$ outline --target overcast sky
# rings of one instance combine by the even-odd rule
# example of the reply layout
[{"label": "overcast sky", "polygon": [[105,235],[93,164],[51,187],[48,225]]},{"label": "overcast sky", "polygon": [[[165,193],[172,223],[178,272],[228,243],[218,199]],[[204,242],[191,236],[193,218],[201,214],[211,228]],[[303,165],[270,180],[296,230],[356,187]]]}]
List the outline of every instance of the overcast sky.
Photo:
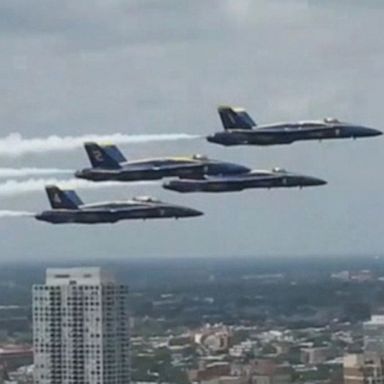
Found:
[{"label": "overcast sky", "polygon": [[[258,123],[332,116],[380,129],[384,129],[384,54],[383,33],[384,5],[382,0],[202,0],[73,0],[62,2],[47,0],[1,0],[0,5],[0,138],[16,132],[26,137],[57,135],[107,134],[184,133],[204,135],[222,129],[215,109],[219,103],[245,106]],[[181,195],[153,186],[131,186],[80,191],[85,202],[128,198],[140,194],[152,195],[204,211],[206,216],[188,220],[139,221],[97,226],[55,226],[23,218],[0,219],[0,260],[119,258],[141,257],[232,256],[382,254],[384,247],[384,207],[383,138],[371,139],[299,143],[286,146],[225,148],[198,140],[120,146],[129,159],[158,155],[178,155],[200,153],[245,164],[254,168],[269,168],[276,166],[326,179],[328,186],[301,190],[257,190],[228,194],[201,194]],[[89,165],[82,150],[70,152],[28,155],[11,158],[0,154],[0,167],[57,167],[75,169]],[[0,209],[42,210],[48,208],[45,192],[1,197]]]}]

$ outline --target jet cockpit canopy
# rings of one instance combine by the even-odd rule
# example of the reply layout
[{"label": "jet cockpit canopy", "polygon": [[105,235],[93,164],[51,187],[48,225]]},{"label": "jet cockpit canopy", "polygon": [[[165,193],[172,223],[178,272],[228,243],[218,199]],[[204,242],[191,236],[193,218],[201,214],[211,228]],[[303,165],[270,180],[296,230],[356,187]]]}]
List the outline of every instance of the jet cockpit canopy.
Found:
[{"label": "jet cockpit canopy", "polygon": [[137,196],[132,199],[133,200],[138,202],[149,203],[156,203],[160,202],[160,200],[156,198],[149,196]]},{"label": "jet cockpit canopy", "polygon": [[191,157],[195,160],[198,160],[203,161],[208,160],[208,157],[206,155],[200,154],[195,154]]},{"label": "jet cockpit canopy", "polygon": [[330,117],[326,117],[325,119],[324,117],[324,122],[328,124],[336,124],[341,122],[336,118]]},{"label": "jet cockpit canopy", "polygon": [[284,168],[278,167],[274,167],[272,170],[272,172],[277,173],[287,173],[287,172]]}]

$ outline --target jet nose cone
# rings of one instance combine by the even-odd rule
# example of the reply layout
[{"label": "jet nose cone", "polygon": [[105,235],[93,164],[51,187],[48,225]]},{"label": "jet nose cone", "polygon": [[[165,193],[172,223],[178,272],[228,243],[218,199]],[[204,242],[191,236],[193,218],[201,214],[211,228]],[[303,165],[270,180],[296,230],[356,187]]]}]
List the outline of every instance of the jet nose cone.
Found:
[{"label": "jet nose cone", "polygon": [[322,179],[316,179],[316,185],[326,185],[327,183],[327,181]]},{"label": "jet nose cone", "polygon": [[354,130],[356,131],[355,137],[373,137],[382,135],[384,133],[381,131],[373,128],[363,127],[358,127]]},{"label": "jet nose cone", "polygon": [[311,177],[309,178],[308,179],[308,185],[313,186],[317,186],[326,185],[327,183],[328,182],[324,180],[319,178]]},{"label": "jet nose cone", "polygon": [[368,130],[368,135],[371,136],[379,136],[383,134],[383,132],[379,130],[371,128],[367,128]]},{"label": "jet nose cone", "polygon": [[187,214],[187,216],[192,217],[202,216],[204,213],[198,210],[190,208],[188,208],[186,212]]}]

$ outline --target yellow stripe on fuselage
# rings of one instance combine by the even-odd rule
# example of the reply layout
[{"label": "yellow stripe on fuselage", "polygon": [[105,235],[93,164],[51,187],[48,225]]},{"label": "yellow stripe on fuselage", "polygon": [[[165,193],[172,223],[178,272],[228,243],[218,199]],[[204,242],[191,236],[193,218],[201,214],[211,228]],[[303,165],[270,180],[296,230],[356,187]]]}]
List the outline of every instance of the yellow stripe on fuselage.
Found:
[{"label": "yellow stripe on fuselage", "polygon": [[128,162],[131,164],[139,164],[154,161],[152,162],[161,161],[167,161],[184,162],[199,163],[199,160],[197,160],[191,157],[167,157],[163,158],[147,158],[138,160],[130,161]]}]

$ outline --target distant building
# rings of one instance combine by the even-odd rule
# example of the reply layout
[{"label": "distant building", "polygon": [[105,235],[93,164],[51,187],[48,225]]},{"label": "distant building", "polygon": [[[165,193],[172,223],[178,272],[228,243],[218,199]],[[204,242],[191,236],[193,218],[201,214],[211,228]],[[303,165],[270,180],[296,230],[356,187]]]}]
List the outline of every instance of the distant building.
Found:
[{"label": "distant building", "polygon": [[33,286],[33,330],[34,348],[35,384],[126,384],[130,382],[129,331],[129,324],[127,302],[127,287],[116,283],[112,275],[99,268],[68,268],[66,269],[48,269],[46,275],[46,284]]},{"label": "distant building", "polygon": [[288,384],[292,382],[292,370],[291,366],[278,364],[272,360],[264,359],[259,359],[256,363],[251,378],[251,384]]},{"label": "distant building", "polygon": [[209,380],[204,380],[199,384],[248,384],[248,383],[243,377],[229,376],[222,376]]},{"label": "distant building", "polygon": [[363,270],[352,272],[346,270],[331,274],[331,278],[336,280],[343,281],[351,281],[360,283],[374,280],[374,276],[372,272],[369,270]]},{"label": "distant building", "polygon": [[352,275],[352,280],[353,280],[360,283],[374,280],[374,276],[372,272],[369,270],[361,270]]},{"label": "distant building", "polygon": [[208,381],[219,378],[219,377],[226,376],[230,375],[230,370],[231,370],[229,362],[213,362],[215,363],[200,365],[199,369],[195,370],[190,370],[188,373],[189,380],[192,382],[199,382]]},{"label": "distant building", "polygon": [[336,280],[343,281],[349,281],[351,277],[351,273],[349,271],[345,270],[343,271],[342,271],[334,273],[331,274],[331,278]]},{"label": "distant building", "polygon": [[209,353],[220,353],[225,352],[228,350],[232,334],[228,328],[221,325],[216,327],[205,327],[196,332],[194,336],[194,341],[198,344]]},{"label": "distant building", "polygon": [[33,376],[34,368],[33,364],[28,366],[24,366],[20,367],[15,371],[11,372],[10,371],[8,376],[9,380],[8,379],[5,383],[9,382],[14,383],[12,382],[19,384],[33,384]]},{"label": "distant building", "polygon": [[364,344],[364,352],[367,354],[378,354],[384,356],[384,315],[373,315],[370,321],[363,322]]},{"label": "distant building", "polygon": [[361,354],[349,354],[344,357],[343,370],[344,384],[384,384],[384,377],[383,373],[384,365],[384,361],[380,356],[373,357],[375,356],[368,357]]},{"label": "distant building", "polygon": [[236,358],[240,358],[250,354],[255,354],[261,350],[258,346],[258,341],[246,340],[242,342],[233,346],[229,349],[229,356]]},{"label": "distant building", "polygon": [[344,384],[365,384],[364,363],[364,354],[349,354],[344,357],[343,368],[343,374]]},{"label": "distant building", "polygon": [[326,346],[322,347],[317,347],[305,348],[301,349],[301,362],[308,365],[316,365],[321,364],[328,360],[330,358],[331,354],[330,348]]},{"label": "distant building", "polygon": [[32,364],[33,360],[33,356],[32,347],[29,345],[2,345],[0,348],[0,364],[6,367],[8,371],[16,369],[21,366],[26,365]]},{"label": "distant building", "polygon": [[228,363],[224,361],[201,365],[198,370],[189,370],[188,375],[190,382],[197,382],[201,384],[290,384],[292,381],[292,369],[289,365],[279,364],[270,359],[256,359],[247,364],[239,362]]},{"label": "distant building", "polygon": [[216,332],[211,334],[205,335],[202,337],[201,342],[208,350],[214,353],[224,352],[228,350],[229,346],[230,334],[226,331],[222,331],[220,332]]}]

